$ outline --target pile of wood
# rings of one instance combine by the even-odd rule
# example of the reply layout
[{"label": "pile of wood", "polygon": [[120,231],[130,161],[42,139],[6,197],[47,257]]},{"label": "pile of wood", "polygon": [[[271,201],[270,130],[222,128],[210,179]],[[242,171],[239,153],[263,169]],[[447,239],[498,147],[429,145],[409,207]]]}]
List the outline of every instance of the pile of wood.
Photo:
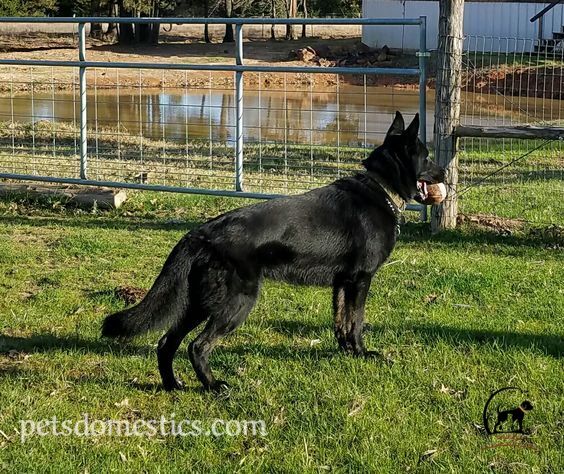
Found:
[{"label": "pile of wood", "polygon": [[314,48],[310,46],[291,51],[289,55],[290,59],[294,59],[324,67],[365,67],[378,66],[387,61],[391,60],[390,48],[386,45],[381,48],[371,48],[362,44],[353,50],[333,50],[328,46],[324,45]]}]

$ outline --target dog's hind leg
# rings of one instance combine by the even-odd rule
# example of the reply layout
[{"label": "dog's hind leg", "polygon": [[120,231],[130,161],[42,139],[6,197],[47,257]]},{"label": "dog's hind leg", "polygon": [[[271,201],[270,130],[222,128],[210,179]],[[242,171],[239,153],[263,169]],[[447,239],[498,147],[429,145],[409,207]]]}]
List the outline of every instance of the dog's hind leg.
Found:
[{"label": "dog's hind leg", "polygon": [[235,292],[229,287],[225,297],[216,301],[210,312],[210,317],[204,329],[189,346],[188,350],[191,362],[198,378],[206,390],[218,391],[229,385],[225,382],[218,380],[212,374],[208,360],[211,352],[221,337],[226,335],[233,331],[242,324],[254,306],[258,294],[259,281],[245,282],[244,288]]},{"label": "dog's hind leg", "polygon": [[354,276],[339,276],[335,279],[333,294],[334,320],[334,332],[340,347],[344,350],[358,356],[365,355],[366,353],[363,340],[364,316],[364,311],[365,303],[370,285],[371,277],[369,274],[362,273]]},{"label": "dog's hind leg", "polygon": [[[172,327],[167,332],[159,341],[157,351],[158,367],[162,380],[165,391],[166,390],[182,389],[183,385],[181,381],[175,377],[172,362],[175,354],[182,341],[190,331],[197,327],[205,318],[196,318],[188,312],[185,316]],[[193,318],[189,319],[188,313]]]}]

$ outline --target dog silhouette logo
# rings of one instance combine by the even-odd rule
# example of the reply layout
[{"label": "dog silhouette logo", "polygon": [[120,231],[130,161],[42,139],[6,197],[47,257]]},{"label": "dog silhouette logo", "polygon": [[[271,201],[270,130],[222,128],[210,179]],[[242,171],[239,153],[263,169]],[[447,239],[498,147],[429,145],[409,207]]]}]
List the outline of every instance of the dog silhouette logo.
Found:
[{"label": "dog silhouette logo", "polygon": [[[483,422],[485,431],[489,435],[508,433],[525,434],[523,423],[526,415],[533,410],[533,405],[529,400],[525,398],[526,392],[518,387],[504,387],[495,391],[491,394],[484,407],[483,414]],[[506,400],[507,397],[497,396],[504,392],[509,391],[516,391],[522,395],[517,403]],[[490,409],[493,401],[500,399],[494,411]]]},{"label": "dog silhouette logo", "polygon": [[488,446],[486,448],[494,448],[502,446],[508,446],[534,449],[538,449],[532,442],[528,433],[524,427],[524,422],[529,413],[533,410],[533,404],[528,398],[526,391],[518,387],[503,387],[491,393],[485,404],[483,411],[483,424],[486,434],[490,436],[494,435],[500,437],[502,442]]}]

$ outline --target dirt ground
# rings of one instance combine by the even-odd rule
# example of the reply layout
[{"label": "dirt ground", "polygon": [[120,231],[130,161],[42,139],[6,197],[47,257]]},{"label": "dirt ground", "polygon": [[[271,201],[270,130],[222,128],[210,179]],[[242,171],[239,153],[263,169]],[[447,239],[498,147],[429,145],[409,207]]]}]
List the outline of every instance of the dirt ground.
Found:
[{"label": "dirt ground", "polygon": [[[221,44],[223,32],[222,25],[211,27],[212,44],[204,44],[202,26],[173,25],[172,30],[162,32],[160,44],[155,46],[122,46],[88,37],[86,59],[90,61],[164,63],[187,63],[207,65],[235,64],[235,44]],[[360,41],[361,33],[359,27],[344,27],[332,28],[316,26],[314,30],[308,30],[309,37],[292,41],[270,40],[270,27],[253,26],[246,29],[244,48],[244,63],[248,65],[279,66],[316,66],[320,63],[301,61],[292,53],[309,46],[317,51],[330,51],[331,58],[361,54],[367,49]],[[560,99],[564,98],[564,70],[562,66],[535,67],[503,64],[470,71],[463,78],[463,90],[470,92]],[[87,79],[90,85],[100,89],[127,88],[204,88],[233,87],[234,74],[230,72],[120,69],[97,68],[88,70]],[[33,59],[78,60],[77,35],[70,33],[28,31],[24,28],[22,33],[0,28],[0,59]],[[338,77],[330,71],[339,60],[322,60],[319,68],[327,74],[299,74],[245,73],[244,78],[247,85],[260,85],[265,88],[279,88],[286,84],[315,85],[319,87],[333,87],[337,80],[352,84],[390,86],[396,88],[418,88],[418,77],[385,75],[374,76],[350,75]],[[68,90],[76,87],[78,80],[76,68],[63,68],[14,66],[0,68],[0,92],[29,91],[32,83],[34,90]],[[382,67],[417,67],[417,58],[412,51],[391,51],[385,61],[372,62],[367,65]],[[428,88],[435,89],[434,56],[428,64]],[[280,26],[277,31],[278,38],[284,36]]]},{"label": "dirt ground", "polygon": [[[89,38],[85,58],[90,61],[125,62],[211,64],[209,65],[235,64],[235,45],[216,42],[207,45],[200,37],[201,32],[188,31],[184,36],[179,29],[174,27],[171,32],[163,35],[161,43],[155,46],[136,46],[126,47]],[[244,63],[248,65],[277,66],[312,66],[292,56],[292,51],[307,47],[330,49],[333,54],[347,54],[362,48],[359,31],[336,31],[333,37],[321,36],[290,41],[262,38],[263,30],[245,39],[244,50]],[[97,68],[88,72],[87,81],[98,88],[133,87],[184,87],[231,86],[234,78],[232,72],[152,70],[120,69]],[[76,40],[73,35],[31,32],[20,34],[0,34],[0,59],[31,59],[78,60],[78,54]],[[24,91],[29,89],[32,82],[35,90],[56,90],[71,89],[77,81],[77,70],[69,68],[32,67],[0,67],[0,91]],[[249,84],[261,83],[265,87],[277,84],[312,84],[324,86],[335,85],[336,75],[331,73],[331,67],[319,67],[326,70],[328,74],[297,74],[245,73],[245,82]],[[404,87],[417,86],[417,77],[374,76],[367,78],[369,84]],[[417,61],[412,53],[402,55],[394,53],[394,57],[382,62],[381,67],[415,66]],[[363,84],[364,78],[360,75],[343,77],[341,81]],[[213,40],[220,40],[219,30],[212,35]]]}]

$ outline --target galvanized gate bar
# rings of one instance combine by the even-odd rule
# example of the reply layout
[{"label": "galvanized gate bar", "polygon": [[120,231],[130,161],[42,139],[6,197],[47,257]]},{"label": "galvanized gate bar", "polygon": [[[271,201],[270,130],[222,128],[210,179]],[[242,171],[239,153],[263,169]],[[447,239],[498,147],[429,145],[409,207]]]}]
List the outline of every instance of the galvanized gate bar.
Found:
[{"label": "galvanized gate bar", "polygon": [[90,23],[122,23],[145,24],[157,23],[164,24],[205,24],[260,25],[264,24],[275,25],[354,25],[396,26],[409,25],[416,26],[421,24],[421,18],[387,18],[383,19],[371,18],[179,18],[160,18],[144,17],[136,18],[114,17],[0,17],[0,23],[65,23],[69,24]]},{"label": "galvanized gate bar", "polygon": [[[37,182],[57,183],[119,188],[141,190],[149,190],[163,192],[171,192],[188,194],[207,195],[229,197],[239,197],[253,199],[271,199],[285,196],[283,194],[271,193],[239,192],[240,191],[219,190],[185,187],[179,187],[159,185],[149,185],[137,183],[121,182],[105,181],[75,178],[54,178],[42,176],[34,176],[32,180]],[[5,179],[24,180],[31,180],[30,178],[21,178],[22,175],[10,173],[1,173],[0,177]],[[406,209],[412,211],[420,211],[421,206],[416,204],[407,204]]]}]

